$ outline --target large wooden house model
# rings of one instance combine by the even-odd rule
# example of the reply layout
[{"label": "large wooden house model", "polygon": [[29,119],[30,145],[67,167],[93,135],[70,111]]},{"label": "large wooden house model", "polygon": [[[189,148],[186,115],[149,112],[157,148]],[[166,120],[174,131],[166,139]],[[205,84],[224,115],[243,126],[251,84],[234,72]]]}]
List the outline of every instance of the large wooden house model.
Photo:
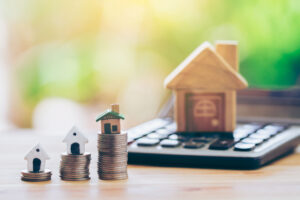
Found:
[{"label": "large wooden house model", "polygon": [[112,105],[111,109],[109,109],[102,113],[96,118],[96,122],[102,121],[101,122],[101,133],[108,134],[117,134],[121,133],[121,119],[125,119],[123,115],[119,113],[119,105],[117,104],[112,104],[111,107]]},{"label": "large wooden house model", "polygon": [[238,53],[237,42],[231,41],[222,41],[217,43],[215,48],[210,43],[206,42],[201,45],[188,56],[165,80],[164,85],[168,88],[173,90],[175,94],[175,102],[174,106],[176,123],[178,132],[231,132],[235,129],[236,119],[236,90],[242,89],[247,87],[247,82],[238,72]]}]

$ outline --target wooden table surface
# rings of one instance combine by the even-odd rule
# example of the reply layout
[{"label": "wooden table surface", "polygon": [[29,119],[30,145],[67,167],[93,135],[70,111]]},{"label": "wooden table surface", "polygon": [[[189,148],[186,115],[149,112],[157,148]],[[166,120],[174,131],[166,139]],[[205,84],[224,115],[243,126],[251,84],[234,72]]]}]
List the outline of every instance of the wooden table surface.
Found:
[{"label": "wooden table surface", "polygon": [[[48,133],[39,131],[27,130],[19,130],[15,131],[0,132],[0,199],[54,199],[58,200],[63,199],[135,199],[139,200],[150,199],[252,199],[300,199],[300,149],[295,153],[259,170],[231,170],[209,169],[180,168],[142,166],[130,165],[128,170],[129,176],[129,180],[115,181],[106,181],[98,180],[96,166],[96,134],[87,134],[90,140],[87,146],[87,150],[92,152],[92,162],[90,167],[91,175],[91,180],[78,182],[61,181],[58,174],[60,155],[61,152],[65,151],[65,145],[61,142],[65,133]],[[46,167],[52,170],[53,174],[51,181],[39,183],[34,183],[24,182],[20,180],[20,171],[26,167],[25,155],[37,142],[41,143],[52,158],[46,163]]]}]

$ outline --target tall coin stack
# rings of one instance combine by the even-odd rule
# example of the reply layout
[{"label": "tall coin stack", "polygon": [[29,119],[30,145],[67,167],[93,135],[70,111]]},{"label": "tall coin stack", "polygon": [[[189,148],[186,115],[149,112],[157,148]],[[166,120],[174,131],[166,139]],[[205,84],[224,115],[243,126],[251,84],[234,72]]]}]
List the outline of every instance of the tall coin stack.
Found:
[{"label": "tall coin stack", "polygon": [[63,142],[67,143],[67,153],[62,153],[61,157],[60,168],[60,176],[62,180],[71,181],[75,181],[88,180],[90,179],[89,164],[90,166],[91,154],[86,152],[85,151],[85,145],[88,141],[86,137],[75,127],[73,127],[66,136]]},{"label": "tall coin stack", "polygon": [[128,178],[127,171],[127,162],[128,158],[127,151],[127,133],[117,134],[106,134],[98,133],[98,152],[99,150],[98,159],[98,174],[100,179],[105,180],[113,180],[126,179]]},{"label": "tall coin stack", "polygon": [[120,120],[124,119],[123,115],[119,114],[119,106],[115,104],[109,109],[105,112],[101,114],[97,117],[96,122],[101,121],[101,132],[98,133],[98,171],[99,179],[106,180],[119,180],[128,178],[127,169],[127,162],[128,158],[127,147],[127,133],[121,133]]}]

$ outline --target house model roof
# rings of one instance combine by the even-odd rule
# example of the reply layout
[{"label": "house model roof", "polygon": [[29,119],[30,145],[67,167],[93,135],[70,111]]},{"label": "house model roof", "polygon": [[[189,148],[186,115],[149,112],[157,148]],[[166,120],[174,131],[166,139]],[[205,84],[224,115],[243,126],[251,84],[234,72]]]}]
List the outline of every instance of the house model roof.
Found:
[{"label": "house model roof", "polygon": [[111,109],[107,109],[106,111],[102,113],[96,118],[96,122],[101,121],[99,120],[114,119],[125,119],[123,115],[117,112],[112,111]]},{"label": "house model roof", "polygon": [[246,80],[225,61],[215,50],[213,46],[209,43],[205,42],[192,52],[171,74],[165,79],[164,86],[170,89],[189,89],[218,90],[236,90],[246,88],[248,84]]},{"label": "house model roof", "polygon": [[86,143],[88,142],[88,140],[81,131],[80,132],[76,126],[73,126],[69,131],[66,136],[63,140],[63,142],[67,143],[70,142],[74,142],[76,141]]},{"label": "house model roof", "polygon": [[29,151],[25,157],[25,160],[29,160],[27,159],[35,157],[39,158],[43,158],[47,160],[51,158],[49,156],[46,152],[41,146],[42,145],[38,144],[36,145]]}]

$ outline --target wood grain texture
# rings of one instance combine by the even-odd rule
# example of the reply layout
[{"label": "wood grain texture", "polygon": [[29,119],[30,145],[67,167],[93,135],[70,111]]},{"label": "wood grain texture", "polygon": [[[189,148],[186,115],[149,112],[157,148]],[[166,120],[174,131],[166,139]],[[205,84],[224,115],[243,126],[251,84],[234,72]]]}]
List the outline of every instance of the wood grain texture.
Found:
[{"label": "wood grain texture", "polygon": [[226,91],[225,94],[226,101],[225,108],[225,132],[233,132],[236,126],[236,92],[234,91]]},{"label": "wood grain texture", "polygon": [[186,130],[186,117],[185,102],[185,98],[186,90],[176,90],[175,92],[175,96],[174,113],[175,116],[174,116],[177,126],[177,131],[180,132],[185,132]]},{"label": "wood grain texture", "polygon": [[216,44],[216,51],[229,65],[233,69],[238,72],[239,70],[239,64],[238,43],[235,41],[217,41]]},{"label": "wood grain texture", "polygon": [[[211,132],[216,131],[227,132],[231,132],[234,130],[236,122],[236,93],[233,91],[228,91],[224,92],[220,91],[216,91],[208,92],[196,89],[188,89],[184,90],[175,90],[175,99],[174,110],[175,110],[174,114],[175,120],[177,124],[177,131],[180,132]],[[221,129],[217,127],[216,129],[206,128],[196,130],[191,127],[188,127],[189,120],[192,118],[187,116],[187,106],[189,106],[187,101],[186,100],[186,95],[189,94],[199,95],[204,94],[210,94],[208,93],[214,94],[224,94],[225,99],[224,108],[220,110],[220,111],[224,113],[224,115],[223,119],[219,119],[220,127],[222,127]],[[206,123],[203,120],[198,122],[200,123]],[[223,120],[225,124],[223,127]]]},{"label": "wood grain texture", "polygon": [[[159,167],[129,165],[129,179],[120,181],[102,181],[97,179],[97,156],[96,137],[97,133],[92,133],[84,132],[90,141],[87,145],[87,150],[92,153],[91,170],[91,181],[73,182],[61,181],[58,176],[60,153],[65,150],[65,146],[61,141],[66,132],[49,132],[25,130],[19,131],[1,132],[0,149],[0,156],[1,160],[0,171],[0,199],[13,200],[17,199],[34,200],[45,200],[62,199],[66,200],[87,199],[134,199],[138,200],[169,199],[173,200],[182,199],[216,199],[220,200],[245,199],[253,200],[254,199],[299,199],[300,195],[300,148],[297,153],[282,159],[270,165],[258,170],[232,170],[210,169]],[[36,141],[40,141],[50,155],[51,159],[47,162],[46,167],[53,171],[52,181],[41,183],[36,183],[22,182],[20,179],[20,171],[26,168],[26,162],[24,159],[24,154]]]},{"label": "wood grain texture", "polygon": [[[239,69],[239,62],[238,57],[239,59],[238,51],[238,47],[237,42],[233,41],[217,41],[216,44],[216,52],[232,67],[233,71],[234,69],[237,73]],[[233,132],[235,128],[236,122],[236,91],[226,91],[225,93],[226,99],[225,114],[226,112],[225,121],[225,132]]]},{"label": "wood grain texture", "polygon": [[225,97],[224,93],[194,92],[190,93],[186,93],[185,97],[186,101],[186,119],[187,123],[186,132],[223,132],[225,129]]}]

